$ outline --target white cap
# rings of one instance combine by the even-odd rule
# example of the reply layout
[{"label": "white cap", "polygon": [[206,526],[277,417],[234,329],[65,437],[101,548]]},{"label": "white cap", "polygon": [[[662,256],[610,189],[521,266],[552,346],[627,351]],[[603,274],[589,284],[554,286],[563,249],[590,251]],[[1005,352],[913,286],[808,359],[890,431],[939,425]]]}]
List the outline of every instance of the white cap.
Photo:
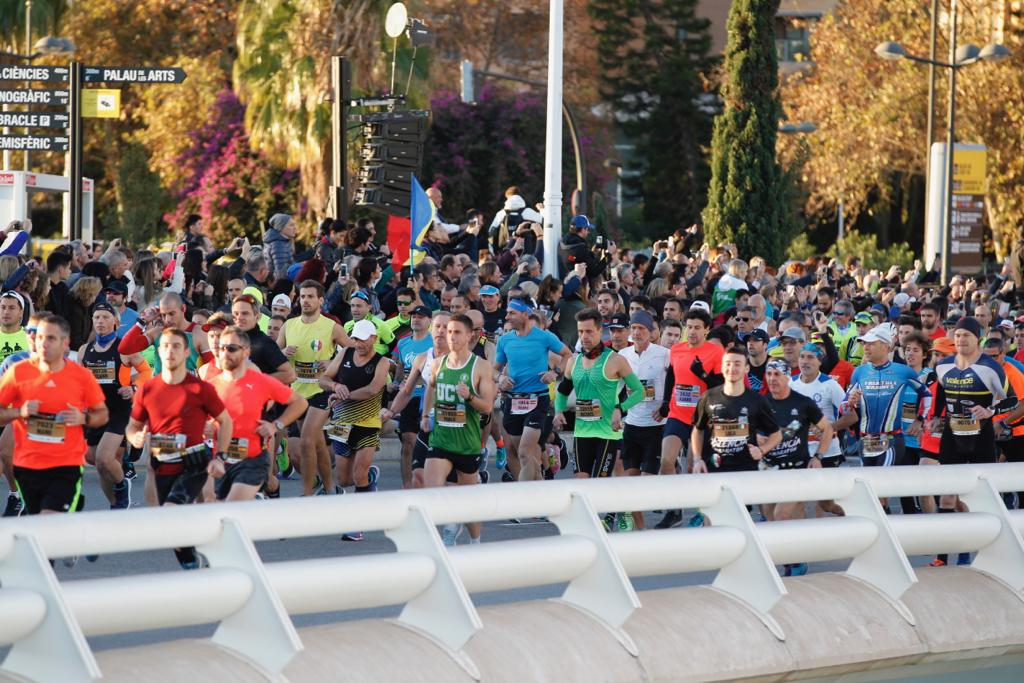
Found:
[{"label": "white cap", "polygon": [[858,340],[864,342],[870,342],[881,341],[890,346],[892,345],[892,335],[888,325],[880,325],[874,328],[873,328],[863,335],[858,337]]},{"label": "white cap", "polygon": [[366,340],[377,335],[377,331],[376,326],[370,321],[365,319],[356,322],[349,335],[354,339],[361,340]]},{"label": "white cap", "polygon": [[706,311],[710,316],[711,312],[711,309],[708,303],[701,300],[695,300],[690,306],[690,310],[696,309],[700,309]]},{"label": "white cap", "polygon": [[901,308],[906,305],[910,303],[914,300],[910,295],[904,292],[900,292],[895,295],[893,302],[897,308]]},{"label": "white cap", "polygon": [[275,296],[272,301],[272,306],[282,306],[291,309],[291,300],[287,295],[282,293]]}]

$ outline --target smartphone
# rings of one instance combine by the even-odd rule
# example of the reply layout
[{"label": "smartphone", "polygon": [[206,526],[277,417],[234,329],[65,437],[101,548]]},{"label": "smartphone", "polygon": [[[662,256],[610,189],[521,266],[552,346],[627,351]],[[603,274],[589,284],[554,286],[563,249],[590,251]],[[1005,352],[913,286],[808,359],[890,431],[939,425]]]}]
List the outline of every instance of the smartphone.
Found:
[{"label": "smartphone", "polygon": [[599,235],[598,235],[595,240],[595,245],[599,247],[603,246],[604,242],[604,240],[603,236]]},{"label": "smartphone", "polygon": [[348,277],[348,268],[347,264],[343,263],[339,267],[338,272],[340,277]]}]

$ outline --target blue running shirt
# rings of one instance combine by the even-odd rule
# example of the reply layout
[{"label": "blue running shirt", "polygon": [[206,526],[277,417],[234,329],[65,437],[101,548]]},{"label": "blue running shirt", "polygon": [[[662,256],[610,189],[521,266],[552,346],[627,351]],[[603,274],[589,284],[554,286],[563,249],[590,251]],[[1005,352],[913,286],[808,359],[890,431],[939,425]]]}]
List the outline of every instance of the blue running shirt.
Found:
[{"label": "blue running shirt", "polygon": [[507,365],[508,374],[515,384],[511,393],[542,393],[548,390],[547,386],[541,381],[540,376],[549,370],[548,352],[560,353],[566,347],[555,335],[550,332],[534,327],[529,334],[522,336],[513,331],[503,335],[497,340],[496,361],[498,365]]}]

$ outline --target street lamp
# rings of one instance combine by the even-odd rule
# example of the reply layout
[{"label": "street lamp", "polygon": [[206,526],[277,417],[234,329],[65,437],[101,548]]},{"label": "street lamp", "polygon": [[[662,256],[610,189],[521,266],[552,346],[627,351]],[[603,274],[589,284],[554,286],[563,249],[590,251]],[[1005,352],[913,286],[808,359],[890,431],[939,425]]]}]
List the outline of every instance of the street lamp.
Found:
[{"label": "street lamp", "polygon": [[953,179],[955,132],[956,76],[959,69],[979,61],[998,61],[1009,56],[1009,50],[1000,44],[990,44],[982,48],[969,44],[957,47],[957,0],[951,0],[950,21],[949,57],[947,62],[917,56],[907,53],[899,43],[891,41],[882,42],[875,49],[876,56],[886,60],[893,61],[904,59],[934,67],[949,68],[949,93],[947,121],[946,172],[945,184],[946,192],[942,230],[942,267],[941,276],[944,284],[950,280],[952,235],[951,225],[953,210]]}]

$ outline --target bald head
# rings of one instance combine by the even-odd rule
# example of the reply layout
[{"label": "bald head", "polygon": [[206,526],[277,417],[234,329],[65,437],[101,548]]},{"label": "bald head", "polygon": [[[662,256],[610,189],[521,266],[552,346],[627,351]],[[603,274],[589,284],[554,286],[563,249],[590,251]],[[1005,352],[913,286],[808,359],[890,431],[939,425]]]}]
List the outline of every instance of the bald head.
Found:
[{"label": "bald head", "polygon": [[441,191],[435,187],[431,187],[426,190],[426,194],[436,208],[440,208],[442,204],[443,198]]},{"label": "bald head", "polygon": [[466,316],[472,321],[474,329],[479,329],[483,328],[484,323],[484,319],[482,313],[475,309],[471,309],[467,311]]}]

